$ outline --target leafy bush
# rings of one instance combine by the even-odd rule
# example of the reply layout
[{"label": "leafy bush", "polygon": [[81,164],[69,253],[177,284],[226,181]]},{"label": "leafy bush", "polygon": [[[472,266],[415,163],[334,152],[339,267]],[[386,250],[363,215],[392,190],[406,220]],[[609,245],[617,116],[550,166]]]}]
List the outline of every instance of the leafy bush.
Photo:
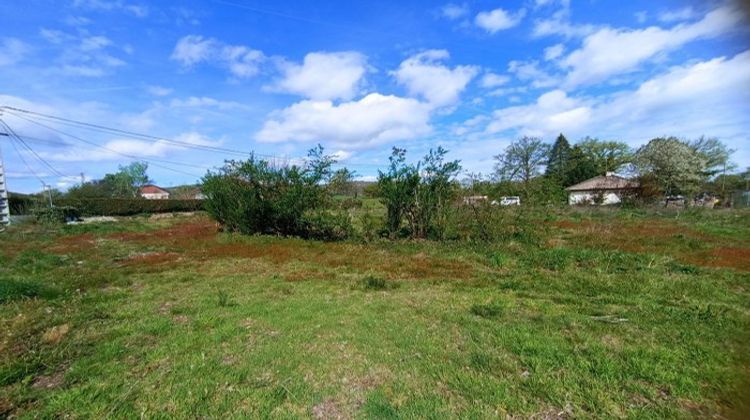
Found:
[{"label": "leafy bush", "polygon": [[[318,216],[306,215],[308,212],[322,208],[330,201],[330,192],[321,184],[331,173],[331,165],[335,162],[332,157],[323,155],[323,147],[319,146],[308,153],[309,159],[303,167],[295,165],[276,167],[263,160],[259,160],[252,156],[248,161],[229,161],[217,172],[210,172],[203,178],[203,191],[206,196],[206,211],[227,230],[249,234],[256,233],[266,233],[287,235],[312,236],[333,234],[335,236],[340,235],[338,222]],[[313,229],[310,233],[306,229]]]},{"label": "leafy bush", "polygon": [[337,213],[333,213],[322,210],[317,210],[304,213],[301,219],[302,231],[305,238],[328,241],[335,241],[347,239],[352,235],[353,227],[347,214]]},{"label": "leafy bush", "polygon": [[8,197],[8,201],[10,213],[14,215],[26,215],[31,213],[33,208],[39,205],[39,199],[36,197],[21,195],[11,194],[10,193]]},{"label": "leafy bush", "polygon": [[463,205],[455,206],[447,215],[445,238],[456,240],[499,242],[515,241],[535,245],[540,244],[545,225],[534,221],[532,213],[528,208],[494,206],[486,203],[475,205]]},{"label": "leafy bush", "polygon": [[68,221],[72,221],[79,220],[81,213],[77,208],[70,206],[55,206],[51,207],[42,207],[34,209],[32,212],[38,222],[44,224],[53,224],[64,223]]},{"label": "leafy bush", "polygon": [[127,216],[139,214],[182,212],[199,211],[204,209],[204,200],[149,200],[141,198],[134,198],[130,199],[124,198],[109,198],[95,199],[62,199],[57,202],[63,205],[73,206],[79,209],[82,216]]}]

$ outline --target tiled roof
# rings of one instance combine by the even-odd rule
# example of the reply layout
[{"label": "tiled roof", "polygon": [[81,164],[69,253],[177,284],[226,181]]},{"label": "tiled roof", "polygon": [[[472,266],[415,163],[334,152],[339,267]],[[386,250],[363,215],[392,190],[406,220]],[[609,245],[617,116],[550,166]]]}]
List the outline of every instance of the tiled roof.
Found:
[{"label": "tiled roof", "polygon": [[614,175],[608,176],[598,176],[587,180],[567,188],[568,191],[585,191],[608,190],[617,190],[637,188],[638,187],[638,183],[622,177]]},{"label": "tiled roof", "polygon": [[169,194],[169,192],[157,186],[153,185],[146,185],[140,188],[141,195],[142,194],[165,194],[163,193]]}]

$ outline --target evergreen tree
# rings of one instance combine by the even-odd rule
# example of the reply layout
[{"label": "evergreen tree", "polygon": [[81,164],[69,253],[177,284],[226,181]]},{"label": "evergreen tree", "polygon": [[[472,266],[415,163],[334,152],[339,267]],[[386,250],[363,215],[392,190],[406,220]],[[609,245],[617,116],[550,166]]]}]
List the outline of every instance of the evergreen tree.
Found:
[{"label": "evergreen tree", "polygon": [[571,150],[570,145],[565,136],[561,133],[557,138],[552,147],[550,153],[545,174],[549,177],[551,177],[560,182],[564,182],[566,180],[567,174],[570,168],[570,154]]}]

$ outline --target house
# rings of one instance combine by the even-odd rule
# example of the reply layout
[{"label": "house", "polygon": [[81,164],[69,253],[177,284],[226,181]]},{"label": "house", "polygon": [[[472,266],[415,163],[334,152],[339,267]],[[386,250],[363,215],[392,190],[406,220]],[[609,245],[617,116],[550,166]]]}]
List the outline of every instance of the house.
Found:
[{"label": "house", "polygon": [[154,185],[145,185],[139,189],[140,196],[146,199],[169,199],[170,195],[169,191]]},{"label": "house", "polygon": [[620,203],[625,196],[634,194],[639,186],[637,182],[618,176],[611,172],[607,172],[605,176],[598,176],[566,188],[569,194],[568,203],[572,205],[592,204],[605,205],[616,204]]},{"label": "house", "polygon": [[463,197],[463,204],[466,205],[477,205],[484,202],[487,202],[488,198],[487,196],[483,195],[476,195],[474,196],[469,196]]}]

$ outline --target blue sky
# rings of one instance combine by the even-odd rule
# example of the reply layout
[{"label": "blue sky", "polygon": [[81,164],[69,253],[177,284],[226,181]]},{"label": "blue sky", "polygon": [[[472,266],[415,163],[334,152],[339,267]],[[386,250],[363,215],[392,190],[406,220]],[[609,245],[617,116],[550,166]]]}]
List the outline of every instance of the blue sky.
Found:
[{"label": "blue sky", "polygon": [[[562,131],[572,142],[586,136],[624,141],[636,147],[657,136],[670,135],[687,138],[715,135],[736,150],[733,158],[742,168],[750,165],[750,48],[746,18],[737,4],[727,1],[659,1],[549,0],[438,2],[400,0],[391,2],[213,0],[173,2],[126,0],[13,0],[0,2],[0,104],[205,146],[256,152],[292,162],[319,142],[365,179],[371,179],[385,162],[392,146],[405,147],[413,159],[441,144],[471,172],[491,173],[494,156],[516,137],[533,134],[551,142]],[[159,185],[168,186],[192,182],[225,159],[242,156],[180,146],[173,143],[102,133],[40,120],[57,132],[5,112],[2,117],[49,166],[43,164],[30,152],[0,136],[11,191],[38,192],[41,177],[46,183],[64,189],[84,178],[97,178],[138,156],[153,163],[149,172]]]}]

